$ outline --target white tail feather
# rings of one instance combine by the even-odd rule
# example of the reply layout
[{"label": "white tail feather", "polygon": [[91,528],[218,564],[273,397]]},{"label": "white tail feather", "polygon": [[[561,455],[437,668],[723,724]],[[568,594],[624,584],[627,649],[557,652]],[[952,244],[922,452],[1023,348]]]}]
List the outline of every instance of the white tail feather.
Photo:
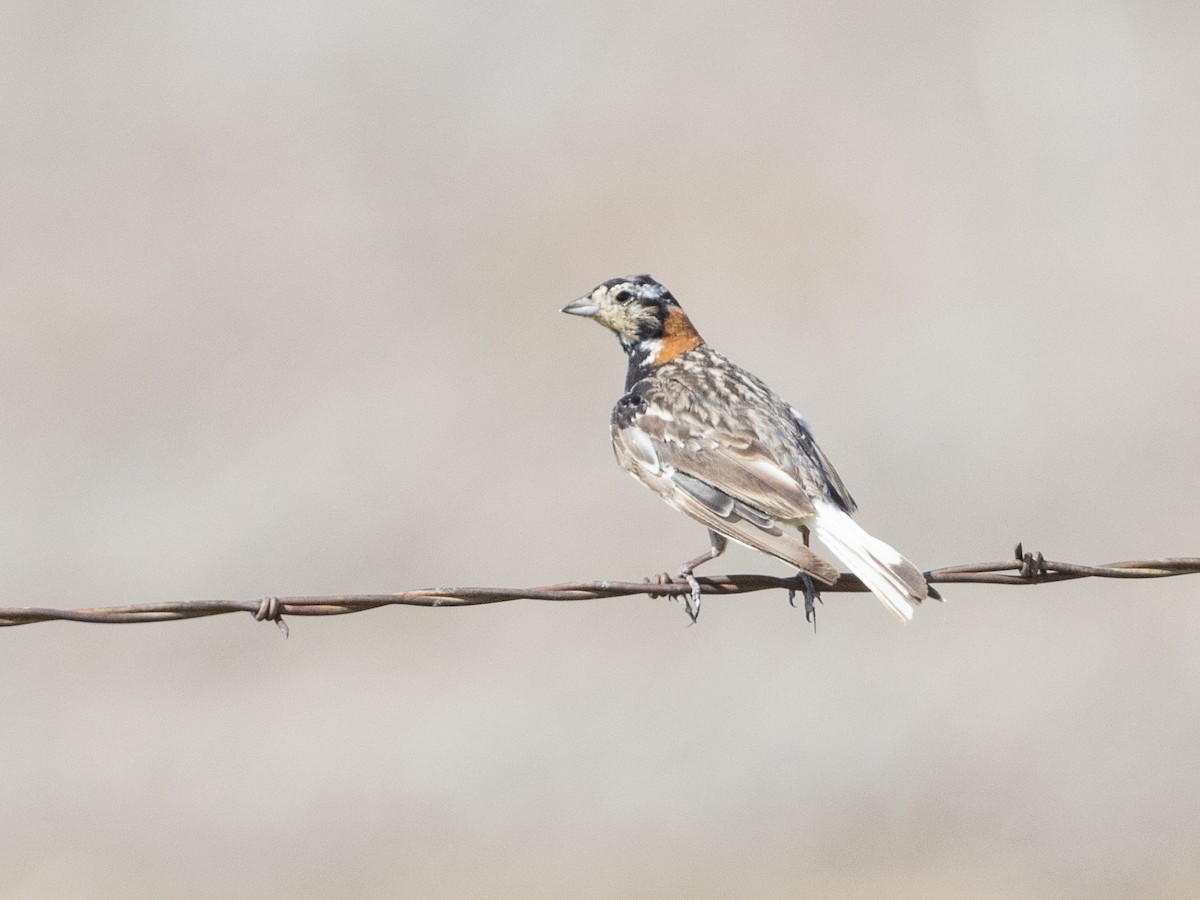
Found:
[{"label": "white tail feather", "polygon": [[925,580],[919,571],[891,546],[867,533],[844,511],[832,505],[822,503],[817,505],[816,515],[806,522],[816,535],[866,586],[892,612],[905,622],[912,619],[914,606],[927,597],[928,590]]}]

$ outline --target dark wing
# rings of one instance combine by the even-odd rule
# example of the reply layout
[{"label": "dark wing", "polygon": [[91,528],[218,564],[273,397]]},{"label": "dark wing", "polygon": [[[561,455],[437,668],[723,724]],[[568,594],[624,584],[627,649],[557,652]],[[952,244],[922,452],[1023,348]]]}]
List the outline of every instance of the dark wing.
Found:
[{"label": "dark wing", "polygon": [[857,504],[849,493],[836,470],[815,441],[807,422],[794,407],[788,407],[798,431],[797,440],[799,446],[824,484],[830,496],[838,506],[851,515],[857,510]]},{"label": "dark wing", "polygon": [[780,523],[768,514],[695,477],[664,464],[658,456],[652,439],[635,424],[613,427],[613,445],[619,464],[672,506],[720,534],[785,561],[823,583],[832,585],[838,578],[838,570],[819,557],[798,539],[784,531]]},{"label": "dark wing", "polygon": [[783,526],[813,515],[813,505],[802,485],[779,466],[755,442],[704,426],[679,409],[672,412],[648,399],[647,392],[635,390],[621,398],[613,413],[612,439],[618,463],[670,504],[721,534],[788,562],[829,585],[837,578],[837,570],[816,555],[797,538],[784,532]]},{"label": "dark wing", "polygon": [[[724,390],[725,403],[717,403],[697,391],[682,377],[639,382],[619,401],[613,417],[614,428],[621,424],[635,424],[648,438],[661,465],[684,474],[774,519],[798,522],[815,514],[814,499],[825,499],[827,483],[838,478],[832,470],[802,424],[793,417],[791,408],[768,393],[765,398]],[[741,378],[751,377],[729,366]]]}]

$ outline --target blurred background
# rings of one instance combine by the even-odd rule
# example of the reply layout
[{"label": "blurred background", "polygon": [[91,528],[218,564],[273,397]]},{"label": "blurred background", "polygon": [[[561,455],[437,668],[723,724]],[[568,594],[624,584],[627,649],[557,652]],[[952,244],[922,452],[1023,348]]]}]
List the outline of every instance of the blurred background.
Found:
[{"label": "blurred background", "polygon": [[[607,277],[648,271],[671,287],[707,339],[802,408],[861,505],[860,522],[926,568],[1007,558],[1016,542],[1075,563],[1199,553],[1200,9],[1176,2],[638,4],[218,3],[3,3],[0,20],[0,606],[73,606],[645,577],[705,549],[705,532],[618,471],[606,424],[625,366],[612,335],[557,310]],[[291,619],[291,640],[246,616],[117,628],[60,623],[0,631],[0,897],[49,897],[1172,897],[1200,895],[1200,578],[1020,588],[953,587],[902,628],[869,596],[828,597],[816,635],[780,593],[707,600],[698,627],[668,600],[506,604],[469,610],[390,609],[331,619]],[[738,548],[713,571],[785,573],[776,562]]]}]

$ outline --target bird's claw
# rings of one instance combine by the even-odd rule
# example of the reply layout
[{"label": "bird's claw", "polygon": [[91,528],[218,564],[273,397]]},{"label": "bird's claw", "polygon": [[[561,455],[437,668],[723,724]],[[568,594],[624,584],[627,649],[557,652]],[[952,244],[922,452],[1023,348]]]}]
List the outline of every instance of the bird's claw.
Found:
[{"label": "bird's claw", "polygon": [[[651,577],[643,578],[643,583],[651,585],[665,585],[672,584],[674,580],[668,573],[663,572]],[[669,595],[665,593],[648,590],[646,595],[652,599],[657,599]]]},{"label": "bird's claw", "polygon": [[[676,577],[684,579],[690,587],[690,593],[677,595],[647,590],[647,596],[653,599],[660,598],[665,596],[674,599],[678,598],[694,624],[697,620],[699,615],[701,602],[701,590],[698,580],[688,571],[680,571]],[[651,577],[643,578],[643,584],[658,586],[672,585],[676,580],[669,574],[664,572]]]},{"label": "bird's claw", "polygon": [[692,573],[684,571],[679,573],[681,577],[685,579],[691,588],[690,594],[681,596],[681,602],[694,625],[698,619],[701,603],[701,592],[699,583]]},{"label": "bird's claw", "polygon": [[[804,599],[804,605],[806,621],[815,624],[815,602],[821,601],[820,594],[813,579],[807,573],[797,573],[802,585],[802,592]],[[795,609],[795,601],[796,589],[789,587],[788,592],[789,604]]]}]

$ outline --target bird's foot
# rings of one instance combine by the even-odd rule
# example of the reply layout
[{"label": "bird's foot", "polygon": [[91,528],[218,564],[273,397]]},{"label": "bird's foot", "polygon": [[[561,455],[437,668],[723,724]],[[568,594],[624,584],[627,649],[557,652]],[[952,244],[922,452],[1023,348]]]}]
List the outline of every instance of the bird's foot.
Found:
[{"label": "bird's foot", "polygon": [[[694,624],[699,616],[701,591],[697,579],[688,571],[680,571],[676,577],[684,579],[690,587],[690,593],[683,595],[664,592],[658,592],[651,589],[646,590],[647,596],[653,599],[668,597],[672,599],[678,599]],[[675,584],[676,579],[669,574],[664,572],[651,577],[643,578],[643,583],[649,585],[662,586]]]},{"label": "bird's foot", "polygon": [[[815,625],[815,602],[821,601],[820,593],[811,577],[805,573],[798,573],[798,577],[801,581],[806,621]],[[795,589],[788,589],[790,606],[795,607]]]},{"label": "bird's foot", "polygon": [[701,592],[699,582],[690,571],[680,571],[679,576],[685,579],[691,588],[690,594],[680,596],[681,602],[684,606],[685,611],[690,617],[694,625],[698,619],[701,605]]},{"label": "bird's foot", "polygon": [[[642,579],[643,584],[659,586],[672,584],[674,580],[669,573],[663,572],[650,577],[646,577]],[[658,599],[664,597],[668,597],[674,600],[673,596],[665,592],[658,592],[651,590],[647,590],[647,596],[652,599]]]}]

